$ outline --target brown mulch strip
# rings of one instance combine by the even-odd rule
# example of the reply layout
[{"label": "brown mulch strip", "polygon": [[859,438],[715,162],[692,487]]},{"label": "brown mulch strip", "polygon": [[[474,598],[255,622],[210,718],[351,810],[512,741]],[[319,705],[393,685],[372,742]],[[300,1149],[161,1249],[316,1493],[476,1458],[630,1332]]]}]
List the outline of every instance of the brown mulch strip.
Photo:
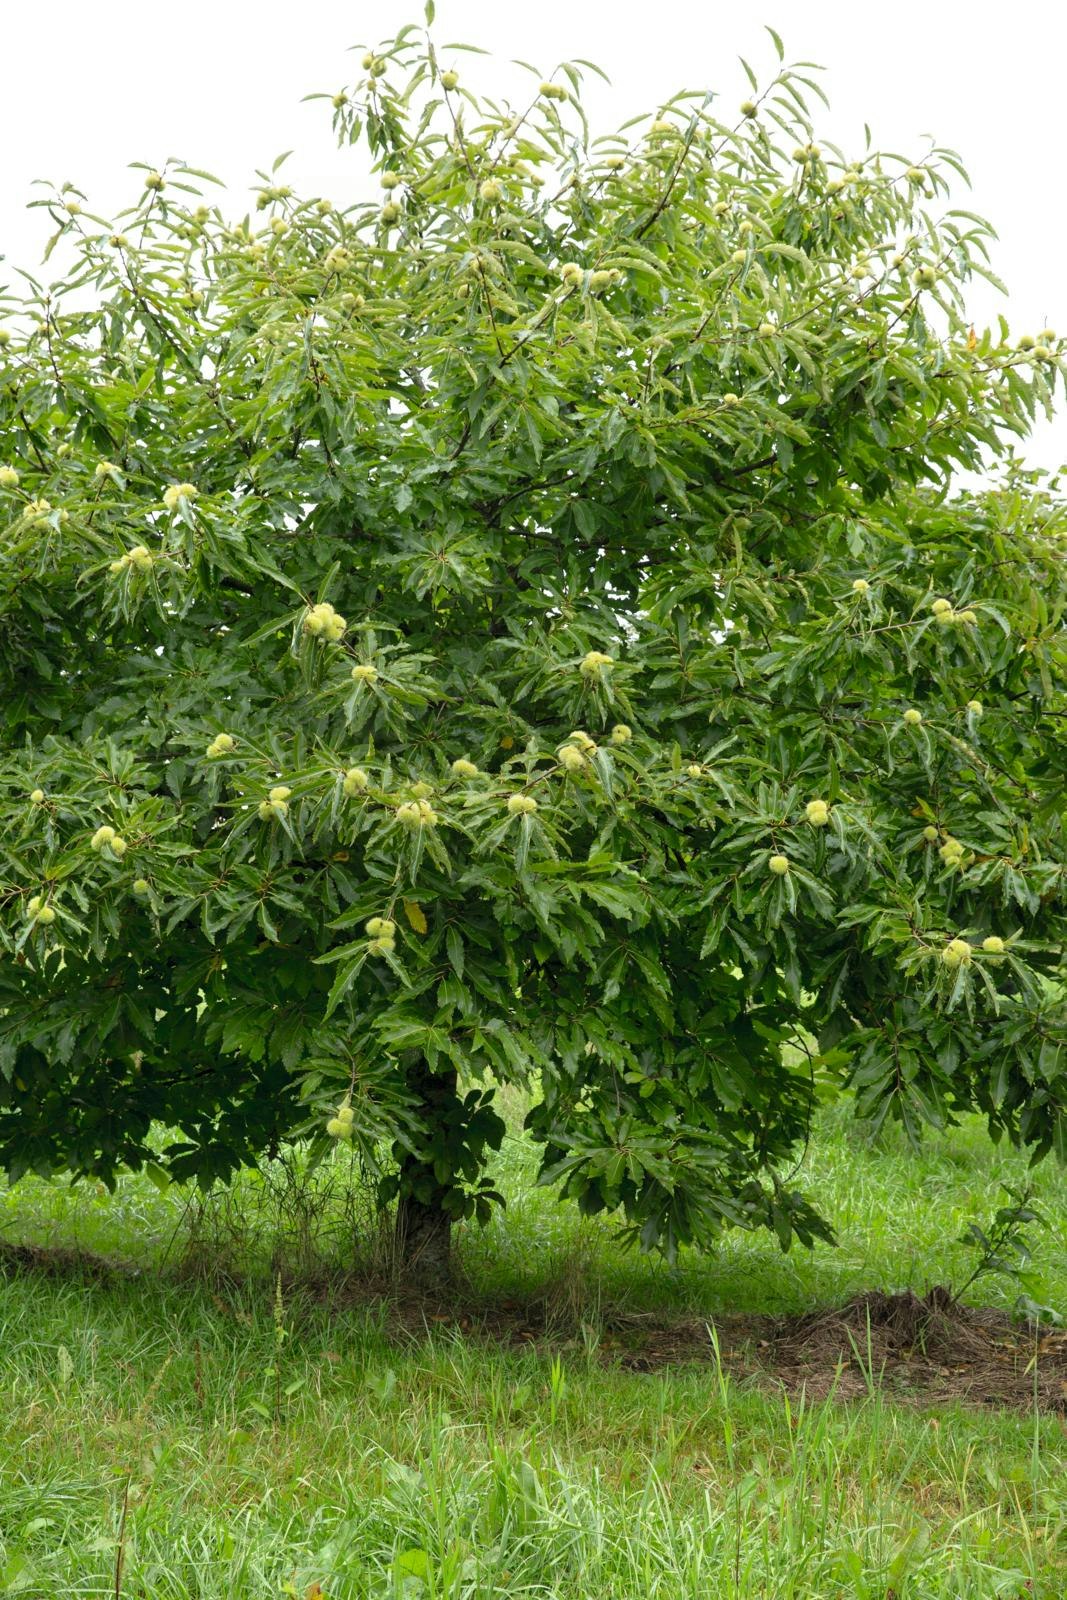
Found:
[{"label": "brown mulch strip", "polygon": [[[641,1375],[684,1366],[715,1365],[717,1345],[723,1368],[733,1378],[812,1398],[861,1399],[876,1390],[894,1400],[928,1407],[963,1401],[971,1405],[1067,1415],[1067,1329],[1027,1327],[1002,1311],[956,1305],[948,1289],[936,1285],[926,1294],[872,1292],[856,1296],[841,1307],[788,1316],[729,1314],[680,1320],[604,1307],[595,1323],[583,1328],[578,1310],[544,1299],[487,1303],[458,1283],[448,1294],[425,1295],[392,1285],[332,1276],[317,1283],[293,1279],[292,1289],[311,1291],[314,1300],[338,1315],[373,1306],[397,1338],[419,1340],[432,1328],[543,1354],[593,1347],[602,1362]],[[129,1267],[85,1252],[0,1243],[0,1272],[30,1271],[52,1277],[86,1277],[99,1282],[137,1275]],[[217,1294],[211,1296],[220,1313],[233,1308]],[[239,1280],[225,1273],[226,1284],[236,1287]]]},{"label": "brown mulch strip", "polygon": [[718,1317],[708,1324],[685,1323],[669,1330],[653,1331],[633,1350],[618,1353],[620,1362],[638,1370],[653,1370],[667,1362],[715,1360],[709,1327],[714,1326],[724,1368],[733,1376],[776,1385],[793,1394],[804,1390],[810,1398],[858,1399],[879,1388],[885,1396],[923,1406],[963,1401],[974,1405],[1029,1410],[1034,1407],[1067,1416],[1067,1330],[1027,1328],[1000,1311],[954,1305],[947,1290],[935,1287],[923,1299],[910,1292],[861,1294],[838,1308],[793,1317]]},{"label": "brown mulch strip", "polygon": [[[730,1315],[680,1320],[605,1310],[593,1333],[601,1360],[632,1372],[652,1374],[671,1368],[716,1363],[715,1342],[725,1371],[732,1377],[810,1398],[860,1399],[879,1389],[885,1397],[926,1407],[961,1402],[979,1406],[1067,1414],[1067,1329],[1034,1328],[1013,1320],[1006,1312],[955,1305],[949,1290],[937,1286],[921,1298],[912,1292],[860,1294],[841,1307],[793,1316]],[[415,1298],[389,1301],[390,1321],[397,1331],[416,1337],[435,1325],[546,1353],[583,1342],[536,1305],[492,1307],[442,1305]]]},{"label": "brown mulch strip", "polygon": [[102,1281],[121,1276],[133,1276],[133,1270],[125,1265],[81,1249],[23,1244],[0,1240],[0,1272],[30,1271],[49,1278],[87,1278]]}]

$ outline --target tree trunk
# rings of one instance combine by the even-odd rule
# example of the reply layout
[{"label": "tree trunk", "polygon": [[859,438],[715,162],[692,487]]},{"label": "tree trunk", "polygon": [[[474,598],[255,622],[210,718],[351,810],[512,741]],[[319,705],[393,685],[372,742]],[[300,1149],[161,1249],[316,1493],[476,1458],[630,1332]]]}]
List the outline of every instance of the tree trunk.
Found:
[{"label": "tree trunk", "polygon": [[408,1193],[398,1199],[395,1228],[396,1267],[402,1276],[428,1287],[446,1282],[451,1275],[451,1241],[452,1219],[437,1200],[424,1203]]},{"label": "tree trunk", "polygon": [[[442,1204],[449,1190],[438,1182],[430,1165],[406,1153],[400,1160],[401,1191],[397,1204],[394,1239],[396,1269],[401,1276],[428,1288],[446,1283],[451,1274],[451,1249],[452,1217]],[[457,1096],[457,1074],[453,1068],[435,1074],[421,1063],[408,1074],[408,1087],[419,1097],[421,1116],[428,1140],[442,1127]],[[409,1191],[414,1185],[422,1191],[420,1198]]]}]

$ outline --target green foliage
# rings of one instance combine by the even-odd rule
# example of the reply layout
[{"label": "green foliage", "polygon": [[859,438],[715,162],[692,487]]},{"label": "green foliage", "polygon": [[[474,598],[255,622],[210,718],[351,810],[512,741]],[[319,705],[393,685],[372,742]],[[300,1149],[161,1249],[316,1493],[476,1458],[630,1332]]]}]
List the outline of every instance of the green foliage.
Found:
[{"label": "green foliage", "polygon": [[1031,1185],[1020,1187],[1005,1185],[1007,1203],[1002,1203],[995,1212],[987,1230],[972,1220],[965,1229],[961,1242],[971,1246],[978,1255],[969,1277],[951,1297],[957,1303],[979,1278],[991,1275],[998,1276],[1015,1285],[1019,1292],[1015,1304],[1015,1314],[1034,1322],[1062,1322],[1062,1315],[1053,1307],[1034,1299],[1034,1291],[1041,1287],[1030,1271],[1033,1253],[1028,1229],[1036,1225],[1048,1231],[1049,1219],[1036,1206]]},{"label": "green foliage", "polygon": [[589,136],[574,66],[517,112],[477,96],[411,29],[367,60],[361,82],[332,99],[338,137],[368,145],[386,197],[337,210],[262,173],[255,216],[232,225],[200,198],[209,176],[178,165],[147,173],[142,197],[114,222],[92,216],[69,189],[44,199],[69,266],[60,280],[3,297],[12,334],[0,351],[0,661],[5,683],[0,781],[0,1158],[8,1169],[112,1174],[147,1160],[153,1118],[179,1131],[162,1160],[176,1175],[212,1181],[349,1104],[354,1145],[392,1191],[424,1184],[454,1216],[487,1210],[481,1166],[501,1131],[482,1083],[532,1085],[543,1178],[588,1211],[620,1210],[644,1247],[708,1242],[730,1224],[811,1240],[827,1226],[780,1175],[804,1139],[815,1101],[852,1082],[865,1116],[901,1119],[910,1136],[976,1106],[996,1133],[1067,1156],[1067,1077],[1056,975],[1063,942],[1063,503],[1010,459],[997,488],[952,493],[950,474],[1008,450],[1065,369],[1054,333],[1018,342],[968,327],[963,291],[987,267],[988,226],[947,203],[955,156],[845,158],[813,143],[804,70],[782,70],[741,114],[684,95],[616,136]]}]

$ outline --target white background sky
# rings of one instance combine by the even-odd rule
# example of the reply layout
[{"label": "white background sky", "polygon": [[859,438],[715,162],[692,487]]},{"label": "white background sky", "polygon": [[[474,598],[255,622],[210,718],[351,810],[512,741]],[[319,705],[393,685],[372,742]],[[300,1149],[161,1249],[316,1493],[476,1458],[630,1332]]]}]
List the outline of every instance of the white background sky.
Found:
[{"label": "white background sky", "polygon": [[[782,34],[788,58],[822,63],[833,110],[816,116],[817,132],[860,156],[865,120],[879,146],[921,157],[927,133],[961,153],[974,187],[956,201],[990,218],[1001,236],[993,264],[1011,289],[1010,301],[977,284],[971,309],[980,324],[1005,308],[1015,334],[1051,324],[1067,334],[1067,132],[1067,8],[1061,1],[903,0],[877,7],[844,0],[732,0],[456,0],[438,0],[434,38],[474,43],[502,58],[523,57],[549,73],[561,57],[585,56],[598,62],[612,78],[612,88],[590,85],[589,103],[602,132],[682,87],[716,90],[731,113],[748,89],[736,57],[744,53],[764,82],[776,65],[764,22]],[[299,193],[325,193],[343,203],[362,187],[362,157],[333,147],[328,105],[300,103],[303,93],[341,88],[359,74],[348,46],[375,43],[408,21],[422,22],[422,0],[286,0],[95,0],[40,0],[3,8],[0,112],[0,283],[10,280],[9,263],[37,265],[48,224],[44,212],[24,212],[35,178],[69,179],[86,190],[92,208],[107,214],[135,196],[140,186],[125,164],[137,159],[159,164],[172,155],[215,172],[234,188],[234,213],[246,207],[253,170],[293,147],[284,175]],[[1036,465],[1057,466],[1067,459],[1067,409],[1053,423],[1040,425],[1026,454]],[[454,62],[475,87],[493,84],[493,64],[462,56]]]}]

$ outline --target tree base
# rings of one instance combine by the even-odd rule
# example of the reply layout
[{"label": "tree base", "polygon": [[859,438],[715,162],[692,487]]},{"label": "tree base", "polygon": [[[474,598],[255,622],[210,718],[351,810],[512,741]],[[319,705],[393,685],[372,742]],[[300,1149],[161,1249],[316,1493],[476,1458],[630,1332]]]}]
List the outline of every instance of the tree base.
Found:
[{"label": "tree base", "polygon": [[428,1287],[447,1283],[452,1277],[451,1241],[452,1219],[439,1205],[421,1203],[409,1194],[398,1199],[394,1236],[395,1260],[398,1276]]}]

